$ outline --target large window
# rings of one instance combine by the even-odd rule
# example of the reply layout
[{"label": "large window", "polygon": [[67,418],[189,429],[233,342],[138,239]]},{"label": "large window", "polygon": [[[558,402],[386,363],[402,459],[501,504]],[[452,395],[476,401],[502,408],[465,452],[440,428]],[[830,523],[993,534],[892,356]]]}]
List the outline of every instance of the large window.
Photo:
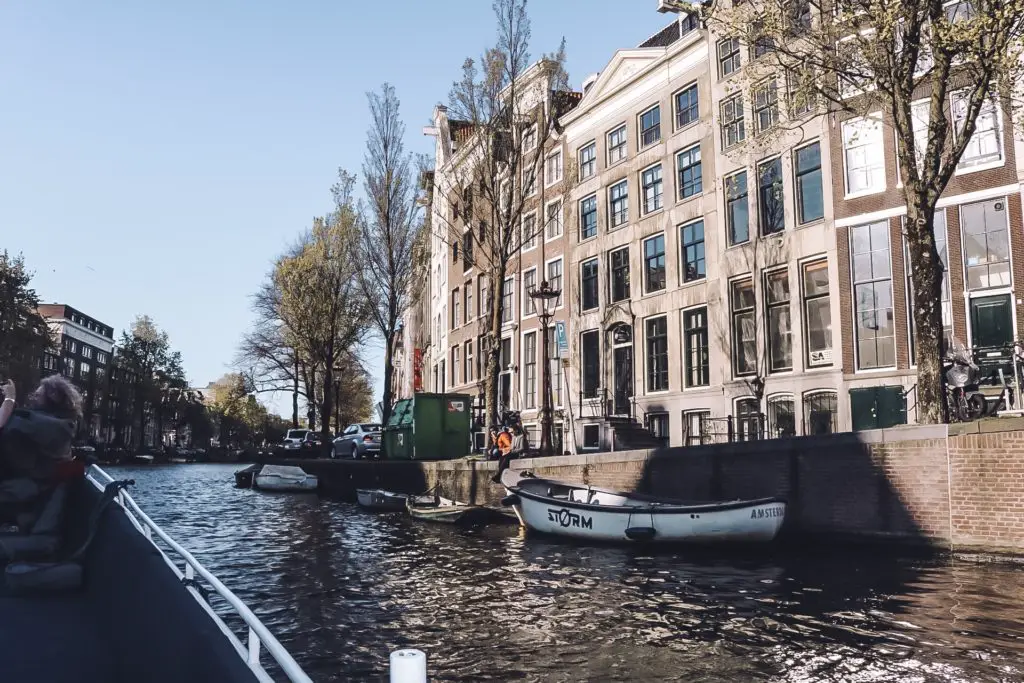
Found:
[{"label": "large window", "polygon": [[761,133],[771,129],[777,124],[779,118],[778,101],[778,91],[776,79],[772,78],[756,86],[754,90],[754,118],[757,132]]},{"label": "large window", "polygon": [[767,315],[767,324],[769,365],[770,371],[780,371],[791,370],[793,366],[792,347],[792,332],[790,306],[790,293],[788,273],[784,270],[765,274],[765,303]]},{"label": "large window", "polygon": [[742,93],[738,93],[721,101],[720,110],[721,142],[723,149],[731,148],[745,139],[744,111]]},{"label": "large window", "polygon": [[837,407],[837,393],[833,391],[816,391],[804,395],[803,399],[804,415],[804,435],[819,435],[832,434],[838,432]]},{"label": "large window", "polygon": [[536,169],[532,164],[523,170],[523,197],[530,197],[536,193]]},{"label": "large window", "polygon": [[536,225],[536,214],[532,213],[523,217],[521,225],[521,244],[524,251],[534,248],[536,245],[537,230]]},{"label": "large window", "polygon": [[663,185],[662,178],[662,166],[659,164],[643,171],[641,175],[641,179],[643,198],[643,211],[645,215],[661,208],[662,204]]},{"label": "large window", "polygon": [[474,256],[473,247],[473,232],[472,234],[471,226],[463,235],[462,241],[463,245],[464,272],[470,270],[473,266],[473,260]]},{"label": "large window", "polygon": [[682,256],[682,282],[689,282],[705,278],[705,255],[704,232],[704,220],[699,220],[680,226],[680,241]]},{"label": "large window", "polygon": [[646,429],[660,442],[662,446],[667,446],[670,438],[670,421],[668,413],[649,413],[645,415]]},{"label": "large window", "polygon": [[631,295],[629,253],[628,246],[620,249],[610,252],[610,279],[611,301],[616,302],[629,299]]},{"label": "large window", "polygon": [[823,217],[823,199],[820,142],[815,142],[794,151],[794,170],[796,186],[795,190],[796,198],[798,224],[804,224],[819,220]]},{"label": "large window", "polygon": [[1010,286],[1011,282],[1009,237],[1007,223],[1007,202],[1002,199],[961,205],[962,240],[967,272],[967,289],[974,290]]},{"label": "large window", "polygon": [[746,171],[741,171],[725,179],[726,199],[726,215],[728,231],[729,245],[743,244],[749,240],[749,215]]},{"label": "large window", "polygon": [[687,387],[709,386],[709,357],[707,307],[703,307],[683,312],[683,324],[685,348],[685,381]]},{"label": "large window", "polygon": [[523,379],[523,400],[525,409],[534,409],[537,405],[537,332],[529,332],[523,336],[523,366],[524,370]]},{"label": "large window", "polygon": [[758,216],[761,235],[770,235],[784,230],[785,226],[784,200],[781,157],[758,164]]},{"label": "large window", "polygon": [[678,195],[681,200],[702,193],[702,166],[700,144],[677,153]]},{"label": "large window", "polygon": [[623,180],[609,188],[609,201],[610,227],[615,228],[624,225],[628,220],[628,180]]},{"label": "large window", "polygon": [[717,45],[719,68],[719,75],[723,78],[737,71],[741,66],[740,45],[739,37],[721,39]]},{"label": "large window", "polygon": [[756,332],[755,309],[756,302],[752,278],[731,283],[732,330],[734,374],[738,376],[753,374],[756,370]]},{"label": "large window", "polygon": [[472,279],[471,281],[466,282],[463,289],[465,323],[469,323],[474,317],[473,308],[473,292]]},{"label": "large window", "polygon": [[706,428],[707,422],[710,418],[710,411],[701,411],[688,411],[683,414],[684,442],[684,446],[697,446],[711,443],[711,439]]},{"label": "large window", "polygon": [[548,204],[546,208],[546,217],[547,221],[546,228],[546,239],[550,240],[561,236],[563,231],[562,204],[560,200]]},{"label": "large window", "polygon": [[599,334],[597,330],[583,332],[581,336],[582,390],[583,398],[597,398],[600,386],[600,361]]},{"label": "large window", "polygon": [[473,341],[468,341],[464,343],[464,381],[468,383],[473,381],[473,371],[474,367],[473,352]]},{"label": "large window", "polygon": [[594,258],[584,261],[581,265],[581,308],[585,311],[597,308],[599,304],[598,267],[598,258]]},{"label": "large window", "polygon": [[675,104],[676,128],[682,128],[698,121],[699,117],[698,88],[696,83],[675,94],[674,102]]},{"label": "large window", "polygon": [[581,148],[578,153],[579,169],[579,179],[584,180],[594,175],[596,171],[596,142],[591,142]]},{"label": "large window", "polygon": [[803,282],[804,312],[806,337],[807,366],[814,367],[832,365],[831,309],[830,305],[828,263],[823,260],[803,265]]},{"label": "large window", "polygon": [[595,194],[580,201],[580,239],[582,240],[591,238],[596,236],[598,231],[597,216],[597,198]]},{"label": "large window", "polygon": [[536,315],[536,301],[531,295],[535,290],[537,286],[536,278],[537,274],[536,268],[531,268],[523,273],[523,304],[522,309],[525,316]]},{"label": "large window", "polygon": [[510,323],[514,317],[514,278],[508,278],[503,281],[502,290],[502,312],[501,319],[502,323]]},{"label": "large window", "polygon": [[667,325],[667,319],[664,315],[656,318],[648,319],[645,324],[646,334],[647,362],[647,392],[668,391],[669,385]]},{"label": "large window", "polygon": [[558,356],[558,351],[555,326],[547,327],[547,332],[546,332],[549,355],[547,368],[551,378],[551,387],[553,403],[554,406],[562,406],[563,397],[563,372],[561,359]]},{"label": "large window", "polygon": [[[999,105],[995,94],[986,99],[975,121],[975,130],[964,151],[958,165],[960,169],[1001,163],[1003,159],[1003,138]],[[969,92],[959,92],[953,94],[951,100],[951,109],[957,135],[961,135],[966,123]]]},{"label": "large window", "polygon": [[564,293],[563,288],[563,266],[562,259],[560,258],[547,263],[547,277],[551,290],[559,292],[556,302],[556,307],[561,307],[563,302]]},{"label": "large window", "polygon": [[450,369],[451,377],[450,382],[453,387],[459,383],[459,370],[461,366],[460,359],[460,346],[454,346],[451,351],[451,360]]},{"label": "large window", "polygon": [[607,137],[608,157],[608,164],[610,165],[627,158],[627,129],[626,125],[622,125],[608,133]]},{"label": "large window", "polygon": [[882,124],[880,115],[873,115],[868,117],[849,120],[843,123],[842,134],[844,157],[846,191],[847,195],[866,194],[885,190],[885,172]]},{"label": "large window", "polygon": [[796,421],[794,400],[792,396],[775,396],[768,399],[767,406],[768,438],[783,438],[796,436]]},{"label": "large window", "polygon": [[562,152],[558,150],[546,157],[545,162],[545,186],[550,185],[561,180],[563,176]]},{"label": "large window", "polygon": [[856,346],[859,370],[895,366],[895,338],[894,333],[888,221],[851,227],[851,247],[854,293]]},{"label": "large window", "polygon": [[657,142],[661,139],[660,124],[660,106],[655,106],[641,114],[639,118],[640,138],[640,147],[644,148]]},{"label": "large window", "polygon": [[665,267],[665,239],[664,234],[660,234],[644,241],[644,268],[645,292],[649,293],[663,290],[666,284]]},{"label": "large window", "polygon": [[452,329],[456,328],[463,322],[460,317],[460,290],[457,288],[452,291],[451,317],[452,315],[451,325]]}]

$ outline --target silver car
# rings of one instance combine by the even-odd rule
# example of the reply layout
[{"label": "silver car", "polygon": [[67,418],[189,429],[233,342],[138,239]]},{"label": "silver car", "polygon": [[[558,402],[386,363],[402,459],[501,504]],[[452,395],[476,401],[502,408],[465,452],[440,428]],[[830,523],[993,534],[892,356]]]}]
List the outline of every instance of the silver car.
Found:
[{"label": "silver car", "polygon": [[379,456],[381,448],[381,424],[365,423],[363,424],[353,424],[346,428],[333,442],[332,457],[336,458],[343,457],[349,457],[354,459]]},{"label": "silver car", "polygon": [[303,441],[310,432],[308,429],[292,429],[287,432],[282,444],[283,448],[287,451],[301,450]]}]

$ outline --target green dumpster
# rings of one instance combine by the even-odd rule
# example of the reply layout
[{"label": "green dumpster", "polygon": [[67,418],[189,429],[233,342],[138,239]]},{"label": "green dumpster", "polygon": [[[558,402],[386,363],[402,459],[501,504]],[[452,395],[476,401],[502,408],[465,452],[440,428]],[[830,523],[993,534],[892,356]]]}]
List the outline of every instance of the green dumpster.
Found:
[{"label": "green dumpster", "polygon": [[470,415],[471,397],[464,394],[447,394],[417,393],[413,398],[400,400],[394,406],[383,434],[385,455],[388,459],[403,460],[441,460],[458,458],[467,455],[470,449]]}]

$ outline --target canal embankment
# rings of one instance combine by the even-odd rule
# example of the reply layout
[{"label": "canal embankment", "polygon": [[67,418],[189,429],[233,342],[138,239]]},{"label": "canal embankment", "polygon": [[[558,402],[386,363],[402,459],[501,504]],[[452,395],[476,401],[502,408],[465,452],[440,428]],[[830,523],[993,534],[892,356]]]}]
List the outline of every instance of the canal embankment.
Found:
[{"label": "canal embankment", "polygon": [[[904,427],[843,434],[650,450],[597,453],[517,460],[512,467],[530,470],[541,476],[628,491],[636,491],[697,502],[781,495],[789,501],[785,531],[789,537],[874,540],[929,546],[957,552],[1024,554],[1024,419],[995,419],[966,424]],[[383,488],[412,494],[436,488],[445,495],[471,503],[497,505],[505,491],[490,481],[498,465],[494,462],[466,459],[450,461],[288,461],[320,476],[325,493],[349,497],[358,488]]]}]

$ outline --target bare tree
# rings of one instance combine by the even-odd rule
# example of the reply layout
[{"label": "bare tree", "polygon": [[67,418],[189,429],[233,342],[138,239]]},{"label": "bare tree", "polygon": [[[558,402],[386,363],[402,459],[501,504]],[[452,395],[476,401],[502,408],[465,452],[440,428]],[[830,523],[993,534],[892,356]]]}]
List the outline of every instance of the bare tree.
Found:
[{"label": "bare tree", "polygon": [[[405,152],[403,140],[406,129],[399,115],[399,101],[393,87],[385,82],[379,93],[367,93],[372,122],[367,138],[367,148],[363,165],[364,187],[369,206],[361,226],[355,257],[358,263],[358,279],[369,305],[369,312],[375,330],[385,345],[383,384],[383,423],[387,422],[391,411],[392,397],[393,356],[400,322],[410,304],[412,277],[419,264],[416,258],[417,216],[418,212],[415,171],[411,156]],[[335,186],[336,201],[340,188]]]},{"label": "bare tree", "polygon": [[505,310],[502,293],[505,280],[512,271],[522,247],[544,231],[544,220],[524,227],[523,219],[535,202],[535,188],[543,188],[543,162],[556,131],[558,114],[568,105],[564,42],[558,51],[530,66],[529,43],[531,31],[525,0],[496,0],[492,5],[497,19],[497,43],[478,60],[466,59],[460,80],[454,83],[450,96],[449,116],[460,145],[455,157],[435,175],[435,197],[447,203],[449,210],[434,213],[448,218],[432,225],[436,236],[475,267],[487,279],[487,300],[478,303],[486,311],[484,388],[487,416],[493,423],[498,418],[500,339]]},{"label": "bare tree", "polygon": [[939,423],[944,417],[941,364],[942,342],[941,290],[944,272],[933,231],[936,205],[969,146],[980,116],[992,120],[1000,109],[1009,113],[1018,97],[1024,66],[1021,41],[1024,36],[1024,0],[960,0],[951,4],[940,0],[768,0],[754,3],[726,2],[700,7],[678,1],[679,11],[698,12],[719,35],[739,38],[751,46],[758,59],[747,68],[756,76],[786,78],[791,120],[827,111],[861,117],[883,112],[881,123],[895,130],[896,150],[907,209],[905,236],[910,254],[920,422]]}]

